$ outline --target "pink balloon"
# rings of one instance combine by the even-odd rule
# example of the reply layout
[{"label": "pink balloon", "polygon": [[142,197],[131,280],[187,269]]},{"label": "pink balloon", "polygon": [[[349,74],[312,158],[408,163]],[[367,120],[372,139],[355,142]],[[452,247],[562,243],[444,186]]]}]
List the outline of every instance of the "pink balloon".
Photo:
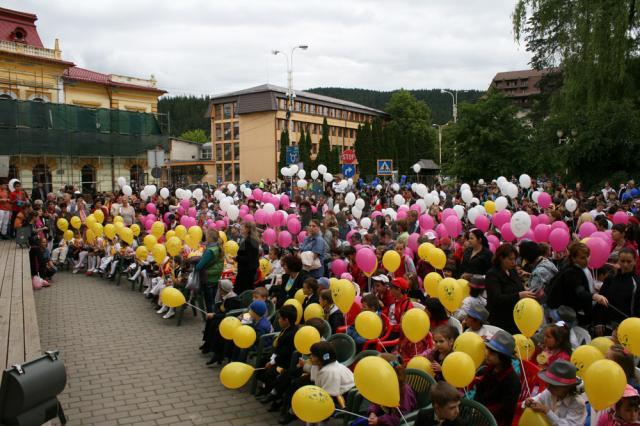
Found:
[{"label": "pink balloon", "polygon": [[[218,220],[215,222],[218,230],[222,230],[226,229],[227,225],[223,220]],[[193,223],[195,226],[195,219],[191,218],[193,219]]]},{"label": "pink balloon", "polygon": [[491,242],[489,242],[489,248],[491,252],[495,254],[496,250],[499,245],[500,244],[495,244]]},{"label": "pink balloon", "polygon": [[549,241],[554,251],[559,252],[565,250],[570,240],[569,234],[567,230],[560,228],[555,228],[557,229],[552,229],[549,235]]},{"label": "pink balloon", "polygon": [[255,200],[260,201],[261,201],[263,196],[263,192],[258,188],[255,188],[252,193],[253,196]]},{"label": "pink balloon", "polygon": [[539,222],[538,217],[535,215],[530,214],[531,225],[530,229],[535,229]]},{"label": "pink balloon", "polygon": [[250,214],[246,214],[243,219],[243,221],[251,223],[255,222],[255,220],[254,216]]},{"label": "pink balloon", "polygon": [[593,233],[597,232],[597,228],[593,223],[589,222],[585,222],[580,225],[579,230],[579,235],[581,239],[591,236]]},{"label": "pink balloon", "polygon": [[[340,279],[345,279],[351,281],[353,281],[353,277],[350,273],[346,272],[339,275]],[[356,303],[360,304],[360,296],[356,296]]]},{"label": "pink balloon", "polygon": [[501,211],[496,213],[492,216],[492,220],[494,227],[501,230],[503,225],[510,222],[511,218],[511,212],[508,210],[503,210]]},{"label": "pink balloon", "polygon": [[272,245],[276,242],[277,238],[277,235],[275,230],[271,228],[267,228],[263,233],[262,236],[263,242],[268,245]]},{"label": "pink balloon", "polygon": [[189,199],[184,199],[180,202],[180,206],[185,210],[186,210],[190,207],[190,203]]},{"label": "pink balloon", "polygon": [[486,236],[489,243],[495,245],[493,246],[497,247],[500,245],[500,241],[498,237],[495,235],[491,234]]},{"label": "pink balloon", "polygon": [[519,241],[526,240],[535,241],[534,234],[534,233],[530,228],[520,239],[519,237]]},{"label": "pink balloon", "polygon": [[407,210],[399,210],[397,213],[396,220],[399,220],[406,219],[408,215],[407,214]]},{"label": "pink balloon", "polygon": [[177,211],[180,216],[184,215],[185,211],[185,209],[181,206],[179,206],[177,210]]},{"label": "pink balloon", "polygon": [[383,215],[382,212],[375,210],[377,211],[375,211],[371,214],[371,218],[372,220],[379,216],[382,216]]},{"label": "pink balloon", "polygon": [[507,242],[511,242],[515,240],[516,238],[511,229],[511,227],[510,223],[504,223],[500,228],[502,239]]},{"label": "pink balloon", "polygon": [[241,210],[240,209],[239,214],[240,219],[244,219],[248,213],[249,212],[245,210]]},{"label": "pink balloon", "polygon": [[157,209],[155,204],[153,203],[147,203],[145,207],[147,212],[153,215],[154,215],[157,213]]},{"label": "pink balloon", "polygon": [[347,264],[344,260],[340,259],[335,259],[331,264],[331,270],[334,276],[339,277],[343,274],[347,272]]},{"label": "pink balloon", "polygon": [[589,260],[588,267],[595,269],[602,267],[607,261],[610,253],[610,246],[603,240],[599,238],[590,238],[586,243],[590,250]]},{"label": "pink balloon", "polygon": [[269,219],[269,225],[273,227],[273,228],[277,228],[281,226],[283,224],[284,220],[284,216],[281,211],[277,211],[272,214],[271,215]]},{"label": "pink balloon", "polygon": [[478,215],[476,218],[475,222],[475,226],[479,229],[484,233],[488,230],[490,225],[490,221],[486,216],[482,215]]},{"label": "pink balloon", "polygon": [[543,213],[542,213],[537,216],[539,225],[540,224],[547,224],[547,226],[550,222],[550,220],[549,216]]},{"label": "pink balloon", "polygon": [[298,234],[297,238],[299,243],[302,244],[307,235],[306,231],[302,231]]},{"label": "pink balloon", "polygon": [[195,218],[197,213],[196,208],[194,207],[190,207],[188,210],[188,215],[193,218]]},{"label": "pink balloon", "polygon": [[377,265],[377,259],[374,251],[366,247],[359,250],[356,254],[356,264],[363,272],[368,273],[373,273]]},{"label": "pink balloon", "polygon": [[617,211],[613,216],[613,220],[612,220],[614,224],[624,224],[624,225],[628,224],[629,220],[629,216],[623,211]]},{"label": "pink balloon", "polygon": [[[432,217],[427,214],[424,214],[420,216],[419,221],[419,225],[422,231],[424,232],[424,231],[429,229],[433,229],[434,225],[434,222]],[[371,218],[374,218],[373,214]],[[378,213],[380,212],[375,212]]]},{"label": "pink balloon", "polygon": [[150,230],[151,229],[153,224],[155,221],[152,219],[144,222],[145,228],[146,230]]},{"label": "pink balloon", "polygon": [[568,234],[569,230],[569,227],[562,221],[556,221],[551,224],[551,228],[552,230],[557,229],[561,229],[565,230]]},{"label": "pink balloon", "polygon": [[288,195],[284,194],[281,195],[280,201],[282,208],[285,209],[289,208],[290,202]]},{"label": "pink balloon", "polygon": [[289,232],[295,235],[297,235],[301,230],[301,224],[299,220],[294,217],[289,220],[287,220],[287,228]]},{"label": "pink balloon", "polygon": [[413,252],[417,252],[418,248],[418,240],[420,236],[421,235],[417,233],[413,233],[409,236],[408,241],[408,246]]},{"label": "pink balloon", "polygon": [[610,247],[612,244],[612,239],[610,235],[605,232],[599,231],[595,231],[597,232],[592,233],[590,237],[592,238],[596,238],[604,240]]},{"label": "pink balloon", "polygon": [[413,204],[410,208],[410,210],[416,211],[419,215],[422,211],[420,205],[416,204]]},{"label": "pink balloon", "polygon": [[347,232],[346,237],[346,241],[350,243],[351,239],[351,237],[358,231],[356,230],[351,230]]},{"label": "pink balloon", "polygon": [[448,232],[446,226],[442,223],[441,223],[437,225],[435,230],[439,238],[442,238],[448,235]]},{"label": "pink balloon", "polygon": [[278,235],[278,245],[282,248],[286,248],[290,246],[292,242],[292,235],[287,231],[281,231]]},{"label": "pink balloon", "polygon": [[209,221],[211,222],[207,222],[207,225],[209,229],[217,229],[216,226],[215,222],[213,221]]},{"label": "pink balloon", "polygon": [[454,210],[454,216],[449,215],[445,220],[444,222],[446,230],[448,235],[453,238],[453,237],[457,236],[457,233],[459,220]]},{"label": "pink balloon", "polygon": [[405,212],[409,211],[409,207],[406,205],[403,205],[399,206],[397,211],[399,212],[401,211],[405,211]]},{"label": "pink balloon", "polygon": [[544,209],[548,208],[551,204],[552,200],[550,195],[549,194],[545,192],[541,192],[538,197],[538,199],[537,203],[540,207]]},{"label": "pink balloon", "polygon": [[268,218],[268,214],[265,210],[261,209],[258,209],[255,213],[255,220],[257,224],[264,225],[267,223]]},{"label": "pink balloon", "polygon": [[549,236],[551,229],[549,225],[543,224],[538,224],[534,229],[534,241],[535,241],[539,243],[544,243],[548,242]]},{"label": "pink balloon", "polygon": [[311,208],[312,213],[315,214],[317,213],[317,207],[314,205],[312,205]]},{"label": "pink balloon", "polygon": [[450,208],[445,208],[442,213],[442,217],[443,221],[446,221],[447,218],[451,216],[453,216],[457,217],[457,215],[454,209]]}]

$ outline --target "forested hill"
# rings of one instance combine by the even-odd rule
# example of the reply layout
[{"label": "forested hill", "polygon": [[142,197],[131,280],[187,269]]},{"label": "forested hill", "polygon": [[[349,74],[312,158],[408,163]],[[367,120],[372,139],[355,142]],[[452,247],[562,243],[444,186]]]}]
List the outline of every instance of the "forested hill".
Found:
[{"label": "forested hill", "polygon": [[[353,88],[346,88],[329,87],[325,88],[315,88],[309,89],[306,91],[354,102],[374,108],[384,110],[394,91],[382,91]],[[446,93],[441,93],[439,89],[425,89],[423,90],[408,90],[412,95],[419,100],[425,101],[431,110],[433,123],[442,124],[452,119],[452,96]],[[474,102],[482,96],[485,92],[476,90],[469,90],[464,92],[458,92],[458,102]]]},{"label": "forested hill", "polygon": [[190,130],[200,129],[204,130],[207,135],[210,135],[210,120],[205,116],[209,103],[209,97],[205,96],[200,97],[192,96],[171,96],[161,98],[158,103],[158,113],[169,113],[170,117],[171,131],[171,136],[177,137]]}]

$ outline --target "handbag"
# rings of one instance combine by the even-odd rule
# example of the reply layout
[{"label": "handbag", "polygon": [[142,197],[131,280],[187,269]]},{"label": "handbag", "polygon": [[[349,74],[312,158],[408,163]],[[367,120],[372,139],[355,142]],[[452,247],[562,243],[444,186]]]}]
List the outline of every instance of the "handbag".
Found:
[{"label": "handbag", "polygon": [[186,286],[185,288],[188,290],[197,292],[200,288],[200,274],[198,273],[194,270],[189,274]]},{"label": "handbag", "polygon": [[310,271],[315,270],[321,268],[322,265],[320,259],[311,251],[305,251],[300,254],[303,264],[303,270]]}]

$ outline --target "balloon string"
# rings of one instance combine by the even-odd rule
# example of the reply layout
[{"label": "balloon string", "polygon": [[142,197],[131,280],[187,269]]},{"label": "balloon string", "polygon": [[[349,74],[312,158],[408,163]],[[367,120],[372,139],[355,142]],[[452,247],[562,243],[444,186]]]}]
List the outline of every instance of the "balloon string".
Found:
[{"label": "balloon string", "polygon": [[630,317],[623,312],[614,306],[610,304],[608,304],[608,307],[613,309],[614,310],[619,314],[625,317],[625,318],[629,318]]},{"label": "balloon string", "polygon": [[531,397],[531,391],[529,386],[527,377],[522,357],[520,350],[520,349],[516,344],[516,348],[518,352],[518,358],[519,358],[522,370],[522,374],[524,378],[526,387],[527,389],[528,396]]},{"label": "balloon string", "polygon": [[335,411],[347,414],[360,418],[368,420],[368,417],[363,416],[355,413],[340,409],[336,408],[335,407]]},{"label": "balloon string", "polygon": [[380,345],[387,354],[388,352],[382,341],[381,341],[379,337],[377,340],[378,341]]},{"label": "balloon string", "polygon": [[404,422],[404,424],[408,425],[408,423],[402,412],[400,411],[399,407],[396,407],[397,410],[401,417]]},{"label": "balloon string", "polygon": [[417,356],[418,355],[417,344],[418,343],[414,343],[414,356]]},{"label": "balloon string", "polygon": [[185,302],[185,304],[193,308],[206,315],[207,313],[207,312],[198,307],[194,306],[194,305],[188,302]]}]

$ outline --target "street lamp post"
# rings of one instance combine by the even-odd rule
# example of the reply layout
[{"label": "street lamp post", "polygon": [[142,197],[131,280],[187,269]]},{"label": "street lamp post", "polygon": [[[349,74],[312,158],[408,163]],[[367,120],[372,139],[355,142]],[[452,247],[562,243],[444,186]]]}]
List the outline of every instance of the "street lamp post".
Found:
[{"label": "street lamp post", "polygon": [[293,47],[289,55],[285,52],[280,50],[272,50],[272,54],[275,55],[281,54],[285,56],[287,68],[287,97],[288,101],[287,116],[287,128],[290,135],[293,131],[293,124],[291,120],[291,116],[293,112],[294,103],[295,99],[295,93],[293,89],[293,54],[296,49],[307,50],[309,45],[299,45]]},{"label": "street lamp post", "polygon": [[447,126],[449,124],[447,123],[443,124],[433,124],[433,128],[434,127],[438,128],[438,136],[439,156],[439,164],[441,168],[442,166],[442,128]]}]

